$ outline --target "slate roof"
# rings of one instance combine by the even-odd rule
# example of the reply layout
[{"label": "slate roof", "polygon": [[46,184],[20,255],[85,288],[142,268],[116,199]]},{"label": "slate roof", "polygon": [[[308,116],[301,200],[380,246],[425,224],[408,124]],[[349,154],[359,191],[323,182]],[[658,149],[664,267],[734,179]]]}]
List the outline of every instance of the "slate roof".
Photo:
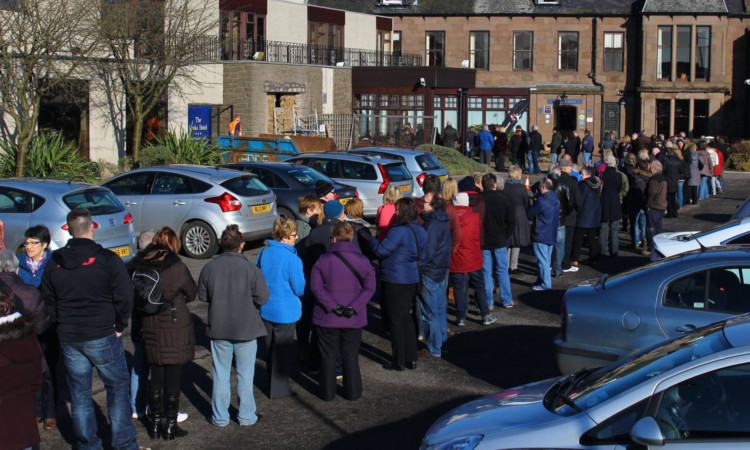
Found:
[{"label": "slate roof", "polygon": [[724,0],[646,0],[643,9],[643,13],[663,14],[667,13],[728,13],[727,5]]}]

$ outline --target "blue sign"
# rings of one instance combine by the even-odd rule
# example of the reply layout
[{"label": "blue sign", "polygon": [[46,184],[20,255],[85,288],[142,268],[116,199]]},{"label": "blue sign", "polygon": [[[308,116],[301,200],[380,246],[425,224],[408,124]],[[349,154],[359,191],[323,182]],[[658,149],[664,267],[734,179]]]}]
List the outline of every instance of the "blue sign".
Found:
[{"label": "blue sign", "polygon": [[188,121],[191,137],[197,139],[210,139],[211,135],[211,105],[188,105]]},{"label": "blue sign", "polygon": [[548,104],[581,104],[583,103],[582,99],[570,99],[563,101],[556,99],[548,99]]}]

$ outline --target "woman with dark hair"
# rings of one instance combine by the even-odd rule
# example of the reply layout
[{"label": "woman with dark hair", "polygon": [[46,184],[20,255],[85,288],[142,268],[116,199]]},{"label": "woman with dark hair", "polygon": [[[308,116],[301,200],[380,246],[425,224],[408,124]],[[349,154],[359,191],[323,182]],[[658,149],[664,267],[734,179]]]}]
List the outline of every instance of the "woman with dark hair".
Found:
[{"label": "woman with dark hair", "polygon": [[30,448],[40,443],[40,437],[35,420],[33,396],[35,390],[42,385],[42,355],[34,334],[34,323],[31,317],[21,314],[14,301],[13,293],[5,289],[0,289],[0,406],[0,424],[0,449],[21,449]]},{"label": "woman with dark hair", "polygon": [[416,370],[417,351],[413,312],[416,298],[422,279],[422,263],[426,260],[427,232],[418,224],[416,202],[411,198],[400,198],[395,205],[397,224],[392,227],[382,242],[372,238],[369,245],[381,261],[382,298],[387,309],[392,341],[392,364],[389,368],[401,371],[406,367]]},{"label": "woman with dark hair", "polygon": [[51,240],[50,233],[47,227],[43,225],[38,225],[29,228],[24,232],[25,239],[24,246],[25,250],[18,256],[19,262],[19,269],[18,274],[26,284],[29,284],[39,288],[43,272],[46,265],[50,259],[51,253],[48,249]]},{"label": "woman with dark hair", "polygon": [[[150,366],[149,395],[150,417],[151,421],[148,430],[152,439],[163,437],[166,441],[187,435],[187,431],[180,429],[177,424],[177,417],[179,406],[182,365],[194,359],[195,336],[192,318],[186,304],[195,299],[197,291],[196,284],[187,267],[178,256],[180,249],[180,240],[175,231],[168,227],[163,227],[155,234],[152,243],[134,257],[134,266],[136,271],[156,271],[161,278],[163,297],[168,306],[159,313],[143,316],[141,332],[146,351],[146,356]],[[134,316],[133,333],[139,332]],[[166,406],[165,411],[161,410],[164,397]],[[162,424],[162,416],[166,416],[166,426]]]}]

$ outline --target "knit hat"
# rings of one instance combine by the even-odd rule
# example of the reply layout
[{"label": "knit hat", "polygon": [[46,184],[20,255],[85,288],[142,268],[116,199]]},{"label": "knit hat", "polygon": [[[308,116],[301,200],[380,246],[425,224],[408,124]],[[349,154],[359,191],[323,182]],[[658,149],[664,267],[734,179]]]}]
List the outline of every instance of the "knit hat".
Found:
[{"label": "knit hat", "polygon": [[326,181],[322,180],[317,180],[315,185],[315,189],[316,197],[321,198],[325,196],[335,189],[332,184]]},{"label": "knit hat", "polygon": [[616,167],[616,160],[613,155],[609,155],[604,158],[604,161],[607,167]]},{"label": "knit hat", "polygon": [[344,205],[338,200],[332,200],[325,203],[324,207],[324,211],[325,217],[337,218],[340,217],[344,210]]},{"label": "knit hat", "polygon": [[461,193],[456,194],[453,200],[453,204],[456,206],[469,206],[469,199],[468,195],[464,192],[459,192]]},{"label": "knit hat", "polygon": [[568,167],[572,167],[572,162],[566,158],[561,158],[558,163],[558,164],[560,168]]},{"label": "knit hat", "polygon": [[474,192],[478,190],[474,182],[474,178],[471,176],[467,176],[458,182],[458,188],[459,192]]}]

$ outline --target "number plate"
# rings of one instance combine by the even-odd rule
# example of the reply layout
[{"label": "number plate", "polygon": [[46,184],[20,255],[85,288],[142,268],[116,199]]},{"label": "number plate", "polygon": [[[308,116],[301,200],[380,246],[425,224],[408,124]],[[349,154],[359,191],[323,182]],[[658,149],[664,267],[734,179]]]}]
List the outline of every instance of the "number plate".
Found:
[{"label": "number plate", "polygon": [[254,206],[252,208],[253,213],[259,213],[268,212],[270,209],[270,204],[264,204],[260,205]]},{"label": "number plate", "polygon": [[440,181],[443,182],[447,179],[447,176],[440,176]]},{"label": "number plate", "polygon": [[349,197],[347,198],[340,198],[338,199],[341,204],[345,205],[353,198]]},{"label": "number plate", "polygon": [[399,189],[403,192],[404,192],[408,191],[410,187],[408,186],[410,185],[401,185],[403,186],[399,186]]},{"label": "number plate", "polygon": [[118,247],[120,248],[115,248],[111,249],[112,251],[118,255],[118,256],[123,257],[129,256],[129,248],[127,247]]}]

